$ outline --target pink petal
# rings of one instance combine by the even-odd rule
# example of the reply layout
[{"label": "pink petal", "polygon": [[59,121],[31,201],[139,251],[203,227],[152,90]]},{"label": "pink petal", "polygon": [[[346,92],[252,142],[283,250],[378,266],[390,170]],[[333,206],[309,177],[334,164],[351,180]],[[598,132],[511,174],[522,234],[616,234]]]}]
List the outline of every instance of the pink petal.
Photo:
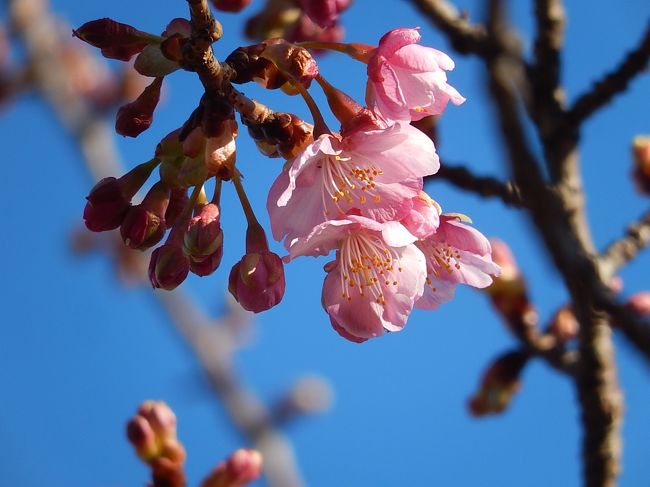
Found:
[{"label": "pink petal", "polygon": [[419,28],[399,28],[388,32],[380,39],[378,49],[379,54],[387,58],[393,55],[398,50],[408,45],[418,43],[422,36],[418,33]]}]

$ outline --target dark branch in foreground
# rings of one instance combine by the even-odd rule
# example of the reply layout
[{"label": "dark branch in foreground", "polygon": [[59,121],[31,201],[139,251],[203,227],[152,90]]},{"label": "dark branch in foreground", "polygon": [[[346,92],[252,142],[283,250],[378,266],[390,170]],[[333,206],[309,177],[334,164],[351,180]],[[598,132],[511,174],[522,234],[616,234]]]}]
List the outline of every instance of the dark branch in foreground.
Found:
[{"label": "dark branch in foreground", "polygon": [[591,90],[580,96],[567,114],[568,121],[575,126],[579,124],[611,101],[614,96],[624,92],[632,79],[646,69],[650,58],[650,26],[649,24],[638,46],[627,54],[618,67],[596,82]]},{"label": "dark branch in foreground", "polygon": [[479,195],[486,198],[499,198],[508,205],[515,207],[519,207],[524,206],[523,199],[518,187],[511,181],[502,181],[494,177],[480,176],[475,175],[466,167],[459,165],[451,165],[444,163],[435,175],[425,178],[425,182],[439,179],[443,179],[462,189]]}]

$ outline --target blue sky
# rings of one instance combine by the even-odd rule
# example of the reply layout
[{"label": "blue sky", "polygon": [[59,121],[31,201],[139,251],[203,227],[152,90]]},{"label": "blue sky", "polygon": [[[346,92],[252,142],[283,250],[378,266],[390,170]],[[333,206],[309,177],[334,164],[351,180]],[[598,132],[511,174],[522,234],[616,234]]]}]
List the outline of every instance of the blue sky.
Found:
[{"label": "blue sky", "polygon": [[[6,485],[142,486],[147,474],[124,439],[124,423],[143,399],[154,398],[169,401],[179,417],[179,434],[188,451],[187,474],[194,485],[222,456],[244,444],[215,401],[194,358],[166,320],[148,289],[121,287],[108,260],[99,255],[80,259],[69,251],[70,232],[80,224],[84,198],[92,184],[75,146],[39,99],[27,95],[0,116],[0,133],[4,134],[4,188],[0,196],[4,227],[0,246],[4,269],[0,292],[4,313],[0,330],[0,439],[0,477]],[[305,373],[320,374],[332,383],[336,397],[331,411],[293,425],[287,431],[296,448],[302,472],[309,486],[349,485],[544,486],[577,485],[580,476],[578,411],[572,384],[537,361],[525,370],[523,387],[506,414],[476,421],[465,408],[487,362],[514,344],[482,295],[469,289],[460,289],[455,300],[434,312],[415,311],[405,331],[359,345],[346,342],[332,331],[320,303],[324,259],[302,258],[286,267],[287,291],[282,304],[257,318],[255,338],[236,358],[245,381],[269,402]],[[469,100],[460,107],[450,106],[441,121],[442,160],[465,161],[478,173],[504,175],[504,160],[481,67],[476,60],[453,55],[443,39],[406,2],[358,0],[343,18],[349,40],[373,44],[391,28],[422,26],[423,43],[450,52],[457,64],[449,80]],[[647,201],[635,194],[629,180],[631,137],[650,131],[648,112],[650,78],[646,73],[632,84],[630,91],[587,122],[583,133],[582,162],[594,239],[601,249],[647,208]],[[563,81],[571,100],[635,44],[648,22],[650,8],[643,0],[625,0],[612,9],[610,1],[569,2]],[[508,241],[529,278],[530,291],[544,319],[566,301],[566,291],[522,214],[460,192],[438,181],[427,189],[447,210],[469,214],[480,231]],[[637,486],[650,478],[647,459],[650,393],[648,369],[627,343],[617,338],[617,358],[626,401],[622,486]],[[176,73],[166,83],[165,95],[152,128],[136,140],[118,139],[122,158],[129,167],[149,159],[157,141],[184,121],[201,95],[198,81],[189,73]],[[184,2],[80,2],[53,0],[51,6],[74,26],[105,15],[152,32],[161,31],[170,18],[187,15]],[[224,188],[223,221],[226,244],[222,267],[210,278],[191,277],[183,286],[213,316],[223,307],[228,271],[243,251],[243,218],[231,187]],[[254,206],[267,229],[266,193],[282,162],[261,157],[242,129],[238,141],[238,161]],[[361,101],[365,82],[363,66],[337,54],[319,60],[321,72],[334,84]],[[622,272],[625,296],[646,288],[650,257],[647,252]],[[242,43],[242,16],[221,15],[225,35],[215,48],[220,59]],[[299,101],[247,85],[243,91],[276,109],[309,115]],[[530,46],[531,1],[517,1],[512,13],[526,46]],[[479,20],[481,2],[457,2]],[[248,11],[260,9],[261,1],[254,0]]]}]

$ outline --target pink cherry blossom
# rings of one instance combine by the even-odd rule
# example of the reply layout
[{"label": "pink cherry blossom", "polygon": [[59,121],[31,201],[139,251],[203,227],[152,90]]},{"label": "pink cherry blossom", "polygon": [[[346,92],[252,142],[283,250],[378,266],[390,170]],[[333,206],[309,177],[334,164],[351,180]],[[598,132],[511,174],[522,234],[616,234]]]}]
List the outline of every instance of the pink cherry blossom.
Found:
[{"label": "pink cherry blossom", "polygon": [[416,246],[423,252],[426,258],[427,278],[423,296],[416,303],[416,307],[428,309],[436,308],[439,304],[449,301],[453,296],[457,284],[464,284],[479,288],[485,288],[492,283],[491,275],[498,276],[500,272],[500,267],[492,261],[490,244],[486,237],[474,228],[459,221],[461,216],[454,214],[441,214],[440,219],[440,225],[435,233],[424,239],[416,242]]},{"label": "pink cherry blossom", "polygon": [[457,106],[466,100],[457,90],[447,83],[446,71],[454,70],[454,62],[444,53],[435,49],[416,44],[421,38],[418,29],[402,28],[390,31],[382,37],[377,48],[369,59],[368,68],[367,102],[369,107],[376,106],[385,118],[392,120],[419,120],[429,115],[442,114],[449,100]]},{"label": "pink cherry blossom", "polygon": [[326,255],[332,248],[337,250],[335,260],[326,265],[325,269],[328,273],[324,282],[322,294],[323,307],[330,317],[331,324],[340,335],[352,341],[361,342],[385,333],[399,331],[404,327],[416,301],[422,296],[426,277],[426,265],[424,255],[413,243],[417,240],[398,222],[380,223],[361,216],[349,215],[344,219],[327,221],[317,226],[309,236],[296,240],[289,250],[289,257],[294,258],[300,255]]},{"label": "pink cherry blossom", "polygon": [[409,232],[420,239],[424,239],[434,233],[438,227],[440,222],[439,216],[441,211],[440,206],[423,191],[419,195],[412,200],[412,207],[409,214],[400,222],[407,228]]},{"label": "pink cherry blossom", "polygon": [[422,187],[422,177],[436,172],[440,165],[432,141],[420,131],[405,123],[397,123],[390,127],[367,130],[355,130],[341,138],[328,134],[322,135],[297,156],[275,181],[270,191],[267,205],[274,237],[278,240],[286,239],[285,244],[288,249],[294,239],[308,235],[313,228],[328,219],[336,218],[348,213],[357,213],[380,222],[402,219],[407,216],[413,206],[412,199],[418,195]]}]

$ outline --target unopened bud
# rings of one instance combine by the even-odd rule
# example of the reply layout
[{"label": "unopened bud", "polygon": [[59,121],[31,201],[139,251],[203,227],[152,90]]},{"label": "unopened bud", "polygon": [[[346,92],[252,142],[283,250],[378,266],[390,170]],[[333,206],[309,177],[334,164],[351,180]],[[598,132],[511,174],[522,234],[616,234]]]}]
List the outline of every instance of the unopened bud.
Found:
[{"label": "unopened bud", "polygon": [[136,100],[119,108],[117,115],[115,128],[117,133],[125,136],[136,137],[141,133],[149,128],[153,120],[153,113],[159,101],[162,82],[162,77],[155,79],[141,94]]},{"label": "unopened bud", "polygon": [[118,179],[112,177],[104,178],[93,187],[88,195],[83,217],[86,225],[89,230],[97,232],[111,230],[120,226],[129,207],[132,198],[147,180],[158,162],[151,161],[140,165]]},{"label": "unopened bud", "polygon": [[625,305],[644,316],[650,315],[650,291],[642,291],[635,294],[630,297]]},{"label": "unopened bud", "polygon": [[155,36],[138,30],[129,25],[114,21],[108,18],[104,18],[85,23],[79,29],[73,30],[73,35],[93,46],[101,49],[102,55],[107,58],[128,61],[134,55],[140,52],[151,42],[155,40]]},{"label": "unopened bud", "polygon": [[314,23],[323,28],[331,27],[335,25],[341,12],[348,8],[352,2],[352,0],[300,0],[300,4],[305,12]]},{"label": "unopened bud", "polygon": [[155,249],[151,256],[148,273],[150,281],[153,287],[169,290],[173,290],[184,281],[189,273],[190,268],[189,257],[184,253],[181,242],[170,241],[171,237],[164,245]]},{"label": "unopened bud", "polygon": [[255,450],[245,449],[239,449],[232,454],[229,458],[219,464],[202,483],[200,487],[243,487],[255,480],[261,475],[263,462],[261,454]]},{"label": "unopened bud", "polygon": [[568,307],[563,307],[556,312],[551,321],[548,332],[557,338],[560,343],[565,343],[577,337],[579,330],[579,324],[572,310]]},{"label": "unopened bud", "polygon": [[481,416],[489,414],[501,413],[506,409],[514,395],[520,387],[520,375],[522,370],[528,359],[528,354],[516,351],[504,354],[495,360],[484,373],[479,390],[469,401],[469,407],[472,414],[476,416]]},{"label": "unopened bud", "polygon": [[317,63],[306,49],[287,42],[281,39],[274,39],[264,43],[266,45],[260,56],[273,62],[274,65],[289,78],[307,88],[308,88],[311,82],[319,73]]},{"label": "unopened bud", "polygon": [[251,3],[251,0],[211,0],[214,7],[218,10],[226,12],[231,12],[235,13],[241,11]]},{"label": "unopened bud", "polygon": [[362,106],[349,96],[331,85],[324,78],[320,77],[318,81],[324,92],[332,112],[341,124],[341,133],[345,136],[346,133],[360,129],[364,129],[369,130],[381,128],[380,123],[370,110]]},{"label": "unopened bud", "polygon": [[136,416],[127,423],[127,436],[130,443],[132,444],[136,451],[137,455],[145,461],[147,461],[158,455],[159,449],[156,437],[152,427],[146,419],[140,416]]},{"label": "unopened bud", "polygon": [[215,253],[223,244],[223,233],[220,223],[220,211],[218,205],[211,203],[202,207],[198,215],[191,219],[184,237],[184,243],[187,254],[191,256],[200,257],[204,257]]},{"label": "unopened bud", "polygon": [[[336,24],[330,27],[322,28],[317,25],[306,15],[301,15],[297,22],[295,22],[283,37],[290,42],[301,42],[305,41],[324,42],[340,42],[344,36],[344,30],[340,25]],[[319,54],[321,51],[315,51],[315,54]]]},{"label": "unopened bud", "polygon": [[279,303],[284,295],[285,287],[285,280],[282,260],[278,255],[269,251],[247,253],[232,269],[229,278],[229,291],[244,309],[257,313],[270,309]]},{"label": "unopened bud", "polygon": [[159,242],[163,237],[166,230],[166,226],[164,216],[169,202],[170,192],[166,185],[161,182],[157,182],[150,190],[145,197],[141,204],[133,206],[129,209],[121,225],[120,230],[124,243],[130,248],[143,250],[151,247]]},{"label": "unopened bud", "polygon": [[142,403],[138,410],[138,416],[145,418],[152,428],[157,437],[161,441],[165,439],[176,439],[176,428],[177,422],[175,414],[165,402],[149,400]]},{"label": "unopened bud", "polygon": [[650,195],[650,136],[645,135],[635,137],[632,148],[634,164],[632,174],[638,191],[643,194]]}]

